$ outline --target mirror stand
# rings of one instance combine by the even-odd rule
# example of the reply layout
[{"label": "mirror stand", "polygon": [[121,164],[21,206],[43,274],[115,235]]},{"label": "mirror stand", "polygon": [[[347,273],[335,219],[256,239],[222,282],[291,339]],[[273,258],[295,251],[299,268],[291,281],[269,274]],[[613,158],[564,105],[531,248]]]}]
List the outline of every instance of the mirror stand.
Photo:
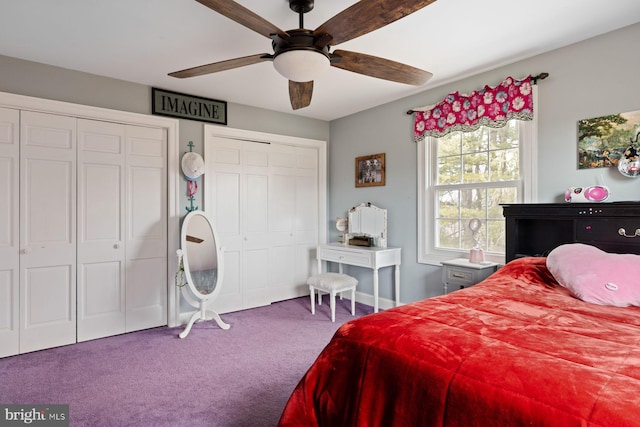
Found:
[{"label": "mirror stand", "polygon": [[[198,298],[198,301],[191,295],[187,289],[187,286],[182,286],[182,294],[186,301],[192,306],[199,309],[191,317],[186,327],[179,335],[181,339],[185,338],[190,333],[191,329],[196,322],[208,321],[209,320],[214,320],[221,329],[226,330],[230,328],[230,325],[224,322],[216,311],[206,309],[208,299],[204,299]],[[182,258],[183,254],[181,249],[177,251],[179,262],[182,262]]]}]

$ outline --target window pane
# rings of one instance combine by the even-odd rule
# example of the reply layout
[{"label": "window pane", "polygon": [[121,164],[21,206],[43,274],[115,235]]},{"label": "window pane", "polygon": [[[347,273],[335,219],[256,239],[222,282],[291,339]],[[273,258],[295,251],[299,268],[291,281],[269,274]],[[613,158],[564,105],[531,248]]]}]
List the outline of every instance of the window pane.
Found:
[{"label": "window pane", "polygon": [[488,208],[487,213],[487,217],[491,219],[496,219],[504,222],[503,210],[500,204],[517,203],[517,189],[514,187],[506,187],[504,188],[492,188],[488,189],[488,199],[487,204]]},{"label": "window pane", "polygon": [[491,179],[492,182],[517,180],[519,177],[519,149],[515,148],[516,149],[510,149],[498,150],[489,152],[490,159]]},{"label": "window pane", "polygon": [[441,138],[438,138],[434,141],[437,145],[437,157],[456,156],[460,155],[461,133],[459,132],[453,132]]},{"label": "window pane", "polygon": [[486,214],[486,190],[481,188],[474,188],[472,189],[465,189],[460,191],[460,203],[461,217],[469,219],[474,218],[484,218]]},{"label": "window pane", "polygon": [[504,253],[505,251],[505,226],[504,221],[487,221],[488,235],[487,245],[485,247],[487,251],[491,252]]},{"label": "window pane", "polygon": [[462,182],[462,175],[461,156],[452,156],[450,157],[445,157],[439,158],[438,163],[437,184],[458,184]]},{"label": "window pane", "polygon": [[436,245],[441,248],[450,249],[461,249],[460,240],[460,222],[456,220],[439,220],[436,221],[438,232]]},{"label": "window pane", "polygon": [[464,172],[463,179],[465,183],[470,183],[487,182],[489,179],[489,173],[487,153],[483,152],[484,153],[469,154],[463,156]]},{"label": "window pane", "polygon": [[488,139],[489,137],[489,149],[493,150],[498,149],[515,148],[519,148],[519,125],[517,121],[511,119],[505,127],[494,129],[490,129]]},{"label": "window pane", "polygon": [[438,210],[436,216],[440,218],[453,218],[457,220],[459,217],[459,199],[460,195],[458,190],[446,190],[444,191],[439,191],[437,195],[438,203]]},{"label": "window pane", "polygon": [[489,141],[488,136],[488,132],[485,127],[482,127],[477,130],[472,132],[458,132],[456,133],[462,136],[462,153],[471,153],[484,151],[488,151],[488,143]]}]

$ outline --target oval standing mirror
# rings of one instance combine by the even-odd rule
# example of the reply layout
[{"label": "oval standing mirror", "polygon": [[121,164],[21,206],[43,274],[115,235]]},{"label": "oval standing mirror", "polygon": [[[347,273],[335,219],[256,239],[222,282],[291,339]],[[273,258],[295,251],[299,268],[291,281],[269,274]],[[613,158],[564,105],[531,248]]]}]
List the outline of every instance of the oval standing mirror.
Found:
[{"label": "oval standing mirror", "polygon": [[180,338],[186,337],[196,321],[214,320],[223,329],[227,329],[231,326],[224,323],[216,312],[206,307],[220,292],[223,275],[223,259],[213,224],[207,215],[202,211],[192,211],[185,217],[181,234],[181,249],[177,253],[181,258],[186,286],[182,286],[182,293],[188,303],[199,309],[193,315],[184,331],[180,334]]}]

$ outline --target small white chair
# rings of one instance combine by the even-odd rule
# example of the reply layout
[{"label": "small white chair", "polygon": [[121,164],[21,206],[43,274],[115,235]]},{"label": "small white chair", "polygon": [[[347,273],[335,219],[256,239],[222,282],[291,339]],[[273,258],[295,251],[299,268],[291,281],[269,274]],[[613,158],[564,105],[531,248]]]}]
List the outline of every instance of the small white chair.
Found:
[{"label": "small white chair", "polygon": [[351,290],[351,313],[355,316],[355,291],[358,281],[354,277],[340,273],[322,273],[310,277],[307,282],[310,290],[311,310],[312,314],[315,315],[315,290],[318,290],[318,304],[321,305],[321,291],[329,293],[330,297],[331,320],[335,323],[335,298],[336,294],[345,291]]}]

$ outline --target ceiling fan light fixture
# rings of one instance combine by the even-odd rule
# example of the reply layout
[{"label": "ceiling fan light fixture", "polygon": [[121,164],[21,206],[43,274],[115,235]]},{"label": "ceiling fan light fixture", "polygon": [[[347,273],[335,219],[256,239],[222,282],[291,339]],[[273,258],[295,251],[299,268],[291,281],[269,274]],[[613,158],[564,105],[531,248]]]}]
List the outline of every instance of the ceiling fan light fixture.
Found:
[{"label": "ceiling fan light fixture", "polygon": [[308,49],[297,49],[284,51],[276,55],[273,60],[274,68],[284,77],[291,81],[298,82],[306,82],[313,81],[325,72],[330,66],[330,59],[324,54],[316,50]]}]

